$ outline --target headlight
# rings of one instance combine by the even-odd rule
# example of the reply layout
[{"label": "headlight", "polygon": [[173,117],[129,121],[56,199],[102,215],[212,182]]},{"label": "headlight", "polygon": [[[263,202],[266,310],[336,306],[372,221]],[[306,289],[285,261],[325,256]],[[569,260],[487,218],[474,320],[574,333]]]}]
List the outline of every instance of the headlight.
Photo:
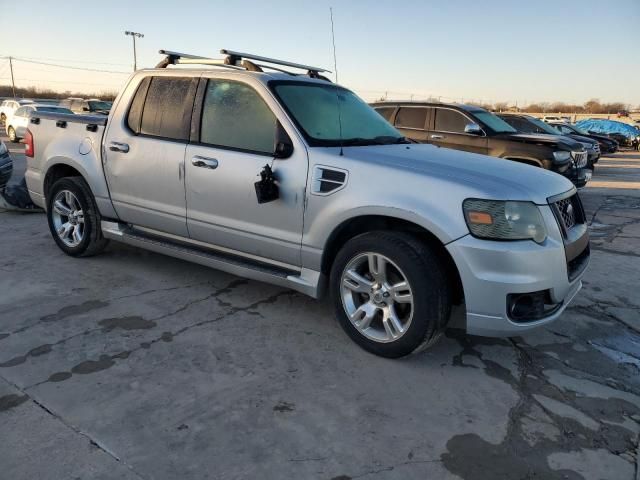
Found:
[{"label": "headlight", "polygon": [[465,219],[469,229],[474,236],[481,238],[499,240],[514,240],[531,239],[538,243],[543,243],[547,235],[542,216],[537,206],[533,202],[515,201],[503,201],[468,199],[463,202],[463,208]]},{"label": "headlight", "polygon": [[570,152],[568,151],[554,151],[553,154],[555,160],[558,161],[565,161],[570,159]]},{"label": "headlight", "polygon": [[4,143],[0,143],[0,155],[3,155],[7,153],[8,151],[8,149]]}]

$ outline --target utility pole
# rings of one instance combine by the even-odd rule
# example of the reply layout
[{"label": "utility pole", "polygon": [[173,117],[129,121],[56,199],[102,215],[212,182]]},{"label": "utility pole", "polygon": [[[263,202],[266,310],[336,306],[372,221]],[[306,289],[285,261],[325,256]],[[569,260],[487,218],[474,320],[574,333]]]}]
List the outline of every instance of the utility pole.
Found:
[{"label": "utility pole", "polygon": [[137,70],[136,46],[136,37],[141,38],[145,37],[144,36],[144,35],[140,33],[131,31],[124,31],[125,35],[127,35],[132,36],[133,42],[134,67],[134,71]]},{"label": "utility pole", "polygon": [[16,98],[15,85],[13,69],[12,61],[12,57],[10,55],[9,60],[10,68],[12,84],[13,97]]}]

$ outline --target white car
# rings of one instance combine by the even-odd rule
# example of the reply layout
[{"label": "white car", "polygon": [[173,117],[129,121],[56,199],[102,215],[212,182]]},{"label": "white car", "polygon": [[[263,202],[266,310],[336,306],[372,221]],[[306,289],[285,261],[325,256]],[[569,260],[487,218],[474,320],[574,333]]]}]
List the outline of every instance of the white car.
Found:
[{"label": "white car", "polygon": [[12,99],[8,99],[3,101],[0,105],[0,123],[6,124],[6,120],[12,116],[17,109],[21,106],[34,103],[32,100],[21,99],[19,100]]},{"label": "white car", "polygon": [[565,122],[570,123],[571,120],[570,117],[562,116],[543,116],[541,120],[548,123],[551,122]]},{"label": "white car", "polygon": [[62,114],[73,114],[73,112],[67,108],[52,105],[28,104],[18,108],[11,116],[7,116],[5,123],[6,131],[10,141],[16,143],[22,138],[23,138],[29,124],[29,118],[34,111],[43,112],[48,112]]}]

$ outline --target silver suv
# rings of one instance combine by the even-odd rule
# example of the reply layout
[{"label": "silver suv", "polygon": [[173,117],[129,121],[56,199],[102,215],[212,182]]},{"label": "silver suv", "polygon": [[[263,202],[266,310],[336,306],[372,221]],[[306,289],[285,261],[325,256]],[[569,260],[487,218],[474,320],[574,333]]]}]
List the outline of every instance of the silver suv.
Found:
[{"label": "silver suv", "polygon": [[[459,327],[475,335],[512,336],[557,319],[581,287],[581,278],[589,258],[587,227],[581,203],[573,185],[560,175],[534,167],[408,141],[354,93],[325,79],[322,69],[225,50],[225,62],[169,52],[159,68],[135,72],[116,100],[108,118],[42,113],[32,119],[25,140],[28,161],[27,181],[33,201],[46,209],[52,236],[62,250],[75,257],[96,254],[109,238],[255,279],[289,287],[314,297],[330,294],[340,325],[357,344],[378,355],[397,358],[432,344],[447,327]],[[179,63],[216,65],[220,68],[165,68]],[[302,71],[297,74],[282,72],[283,67]]]}]

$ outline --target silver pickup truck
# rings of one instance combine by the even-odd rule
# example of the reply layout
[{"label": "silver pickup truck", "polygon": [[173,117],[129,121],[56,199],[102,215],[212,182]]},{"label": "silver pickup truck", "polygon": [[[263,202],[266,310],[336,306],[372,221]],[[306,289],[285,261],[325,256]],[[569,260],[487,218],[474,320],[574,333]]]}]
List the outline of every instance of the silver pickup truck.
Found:
[{"label": "silver pickup truck", "polygon": [[474,335],[513,336],[557,319],[581,287],[581,279],[590,257],[585,213],[575,187],[563,176],[530,166],[409,141],[352,92],[325,79],[322,69],[223,50],[224,62],[170,52],[157,68],[134,72],[115,102],[108,118],[43,113],[32,117],[25,140],[28,165],[26,179],[33,201],[47,210],[48,225],[58,246],[70,256],[88,256],[102,251],[109,238],[253,279],[288,287],[316,298],[329,293],[339,323],[354,341],[372,353],[397,358],[431,345],[447,327],[462,328]]}]

